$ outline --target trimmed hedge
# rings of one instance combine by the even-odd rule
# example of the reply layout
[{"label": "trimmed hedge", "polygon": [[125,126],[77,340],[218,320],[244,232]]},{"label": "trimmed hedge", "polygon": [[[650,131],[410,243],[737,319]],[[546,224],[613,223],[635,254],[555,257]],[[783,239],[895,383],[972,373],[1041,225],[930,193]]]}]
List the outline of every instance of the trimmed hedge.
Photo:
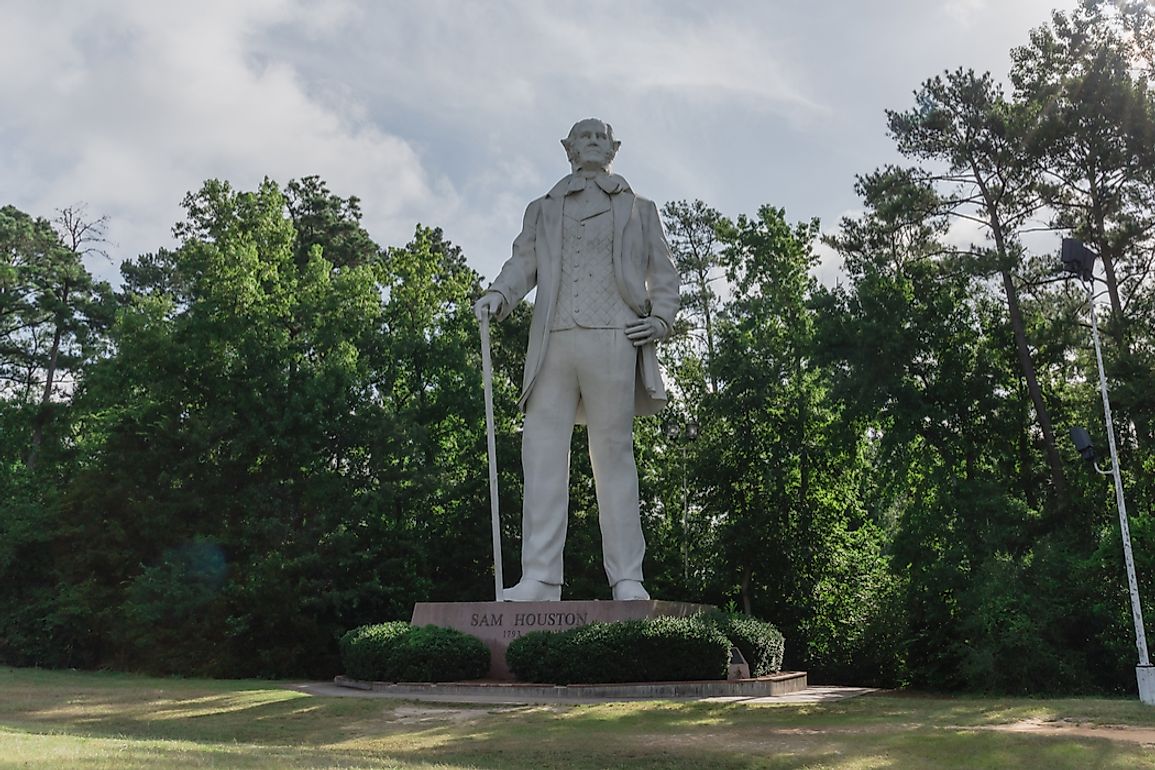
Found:
[{"label": "trimmed hedge", "polygon": [[784,637],[778,629],[771,624],[740,613],[725,613],[719,612],[708,614],[707,619],[739,649],[749,666],[751,675],[755,677],[777,673],[782,670],[785,642]]},{"label": "trimmed hedge", "polygon": [[513,641],[507,650],[506,659],[512,672],[522,681],[562,684],[725,679],[727,675],[730,643],[716,625],[701,617],[679,618],[662,617],[651,619],[592,624],[562,632],[532,632]]},{"label": "trimmed hedge", "polygon": [[358,627],[346,633],[339,642],[345,675],[354,679],[376,681],[403,681],[432,682],[476,679],[484,677],[488,671],[490,662],[489,650],[479,639],[455,630],[433,626],[415,627],[403,621]]},{"label": "trimmed hedge", "polygon": [[395,649],[394,640],[408,632],[411,627],[405,620],[379,624],[362,626],[345,633],[339,643],[341,658],[345,675],[354,679],[378,680],[377,674],[391,668]]}]

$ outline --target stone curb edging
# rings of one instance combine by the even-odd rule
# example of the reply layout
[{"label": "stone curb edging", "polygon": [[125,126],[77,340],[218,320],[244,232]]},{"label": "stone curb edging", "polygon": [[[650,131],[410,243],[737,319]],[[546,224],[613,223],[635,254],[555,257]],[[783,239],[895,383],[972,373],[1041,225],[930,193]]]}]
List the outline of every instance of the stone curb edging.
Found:
[{"label": "stone curb edging", "polygon": [[643,699],[682,697],[770,697],[791,694],[807,689],[807,672],[782,672],[774,675],[733,681],[719,680],[609,684],[582,684],[564,685],[528,684],[499,681],[450,682],[442,683],[395,683],[358,680],[339,675],[334,678],[334,684],[343,687],[398,695],[497,696],[537,698],[592,699],[606,698]]}]

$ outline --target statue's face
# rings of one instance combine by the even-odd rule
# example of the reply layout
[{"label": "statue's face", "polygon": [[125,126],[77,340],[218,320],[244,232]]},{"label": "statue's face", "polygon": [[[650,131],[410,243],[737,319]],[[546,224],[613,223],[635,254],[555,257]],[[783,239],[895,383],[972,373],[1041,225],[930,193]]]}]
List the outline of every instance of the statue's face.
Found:
[{"label": "statue's face", "polygon": [[578,123],[569,138],[571,152],[577,169],[594,171],[605,170],[612,161],[615,153],[615,143],[610,139],[605,123],[595,120],[589,120]]}]

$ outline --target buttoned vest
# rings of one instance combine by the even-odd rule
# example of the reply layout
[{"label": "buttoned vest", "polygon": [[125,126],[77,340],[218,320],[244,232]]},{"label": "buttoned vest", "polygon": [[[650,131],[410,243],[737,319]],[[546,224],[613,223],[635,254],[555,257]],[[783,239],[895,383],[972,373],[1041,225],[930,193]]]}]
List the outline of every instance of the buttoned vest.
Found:
[{"label": "buttoned vest", "polygon": [[560,279],[551,330],[576,328],[622,328],[637,317],[622,297],[616,283],[613,266],[613,217],[610,205],[610,196],[592,183],[582,192],[566,196],[563,204]]}]

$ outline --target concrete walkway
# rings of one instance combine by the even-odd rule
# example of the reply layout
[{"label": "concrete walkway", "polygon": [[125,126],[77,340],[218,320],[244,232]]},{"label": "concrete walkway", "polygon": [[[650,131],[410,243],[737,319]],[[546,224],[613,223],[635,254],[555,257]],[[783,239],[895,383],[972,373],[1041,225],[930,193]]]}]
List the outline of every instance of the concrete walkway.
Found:
[{"label": "concrete walkway", "polygon": [[879,691],[877,688],[853,687],[845,686],[811,686],[801,691],[777,696],[757,697],[749,698],[745,697],[721,696],[699,699],[705,702],[766,704],[813,703],[842,700]]},{"label": "concrete walkway", "polygon": [[488,692],[485,688],[466,694],[459,691],[452,693],[440,693],[432,686],[424,690],[411,689],[400,692],[359,689],[338,685],[331,682],[306,682],[286,685],[288,689],[320,697],[348,697],[371,698],[438,703],[470,703],[499,705],[566,704],[570,705],[638,700],[674,700],[719,703],[775,704],[817,703],[841,700],[877,691],[873,688],[828,686],[812,686],[797,692],[774,696],[744,696],[678,697],[657,698],[644,696],[638,697],[588,697],[578,698],[562,695],[555,696],[542,694],[539,687],[526,688],[520,692],[516,686],[502,686],[499,692]]}]

